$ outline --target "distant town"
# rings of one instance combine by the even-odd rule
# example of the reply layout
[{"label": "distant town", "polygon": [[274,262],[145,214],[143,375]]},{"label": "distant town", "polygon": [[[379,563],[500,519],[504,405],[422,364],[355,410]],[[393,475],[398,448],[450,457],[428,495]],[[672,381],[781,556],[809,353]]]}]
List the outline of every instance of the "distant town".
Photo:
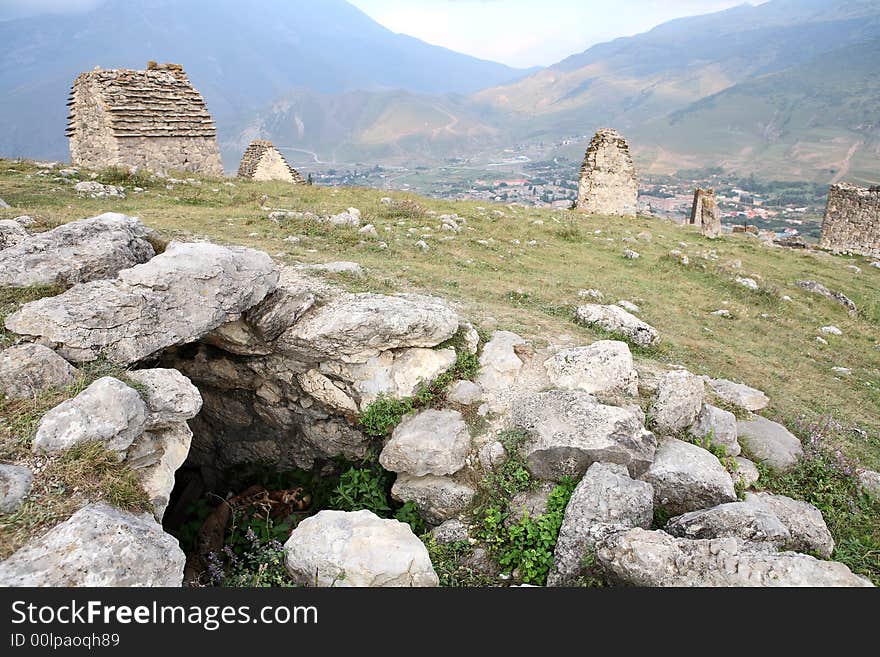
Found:
[{"label": "distant town", "polygon": [[[451,160],[444,166],[435,168],[421,167],[408,168],[398,167],[332,168],[310,172],[315,184],[331,186],[360,186],[412,192],[438,198],[521,204],[542,207],[570,208],[577,198],[577,182],[580,162],[561,158],[532,162],[528,156],[511,153],[510,157],[480,164],[463,160]],[[825,208],[828,186],[815,183],[766,181],[726,174],[720,170],[679,171],[676,176],[640,175],[640,212],[681,222],[686,220],[690,213],[696,187],[715,189],[723,223],[727,227],[751,225],[778,233],[782,237],[801,237],[808,241],[816,241],[820,235],[822,218]]]}]

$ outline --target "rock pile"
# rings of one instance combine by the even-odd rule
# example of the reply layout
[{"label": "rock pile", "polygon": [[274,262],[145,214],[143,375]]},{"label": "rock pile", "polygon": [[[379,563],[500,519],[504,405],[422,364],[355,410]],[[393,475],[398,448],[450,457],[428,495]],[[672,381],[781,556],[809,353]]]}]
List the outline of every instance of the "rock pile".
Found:
[{"label": "rock pile", "polygon": [[853,253],[871,257],[880,257],[880,188],[861,188],[848,184],[843,183],[830,186],[826,211],[822,227],[820,246],[834,252]]},{"label": "rock pile", "polygon": [[[80,375],[74,366],[103,358],[126,368],[126,375],[100,378],[41,417],[33,441],[33,453],[51,458],[83,443],[100,443],[137,473],[153,507],[153,518],[90,503],[0,564],[0,583],[14,585],[170,586],[182,583],[184,554],[157,522],[166,511],[177,471],[184,463],[211,487],[236,467],[267,463],[281,471],[324,465],[336,458],[362,459],[375,447],[381,467],[397,475],[390,493],[399,501],[412,503],[438,539],[474,541],[467,524],[483,477],[513,458],[527,469],[537,485],[510,502],[512,513],[543,513],[557,481],[579,481],[565,511],[548,584],[575,585],[590,566],[612,582],[633,585],[865,585],[843,565],[800,554],[832,555],[833,541],[819,511],[806,503],[767,493],[737,494],[758,480],[756,465],[738,455],[743,447],[775,469],[791,467],[802,455],[799,441],[781,426],[757,415],[738,422],[717,400],[754,412],[768,405],[766,394],[742,384],[699,377],[681,369],[651,371],[638,364],[625,341],[601,340],[589,345],[535,348],[515,333],[496,331],[488,342],[444,300],[426,296],[349,293],[326,281],[315,268],[278,266],[263,252],[206,243],[172,243],[158,256],[152,250],[149,231],[133,218],[109,215],[72,224],[0,250],[0,260],[13,263],[7,252],[32,258],[33,268],[11,269],[2,285],[17,286],[34,278],[73,286],[68,291],[26,304],[5,322],[21,342],[0,353],[0,394],[16,398],[37,396]],[[407,525],[366,512],[319,511],[296,526],[284,547],[286,571],[301,586],[434,586],[439,583],[426,548]],[[379,400],[406,400],[450,371],[463,356],[480,363],[473,381],[456,381],[428,407],[416,407],[383,438],[367,432],[360,419]],[[577,317],[642,347],[657,344],[658,332],[618,306],[580,307]],[[22,508],[37,474],[18,462],[0,467],[0,513]],[[487,434],[471,436],[469,420],[482,415]]]}]

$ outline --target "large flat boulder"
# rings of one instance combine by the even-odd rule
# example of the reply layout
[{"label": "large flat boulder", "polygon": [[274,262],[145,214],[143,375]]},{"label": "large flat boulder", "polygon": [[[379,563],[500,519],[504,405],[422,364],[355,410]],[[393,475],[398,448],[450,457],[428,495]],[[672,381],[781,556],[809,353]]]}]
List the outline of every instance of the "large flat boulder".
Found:
[{"label": "large flat boulder", "polygon": [[302,521],[292,533],[284,547],[286,569],[297,584],[308,587],[434,587],[439,583],[425,546],[413,533],[409,525],[393,520],[384,520],[369,511],[347,512],[325,510]]},{"label": "large flat boulder", "polygon": [[644,416],[637,407],[624,408],[600,404],[595,398],[585,392],[552,390],[523,397],[515,402],[511,414],[511,427],[525,431],[530,435],[521,448],[531,474],[541,479],[556,481],[566,476],[581,477],[594,462],[618,463],[626,466],[633,477],[642,474],[653,460],[657,442],[655,436],[644,428]]},{"label": "large flat boulder", "polygon": [[566,508],[554,555],[554,564],[547,581],[547,586],[575,586],[585,558],[592,552],[594,537],[593,530],[596,525],[609,524],[627,528],[636,527],[649,528],[653,517],[653,491],[650,484],[631,479],[625,466],[614,464],[593,463],[575,490]]},{"label": "large flat boulder", "polygon": [[108,213],[95,217],[72,222],[49,231],[30,236],[0,251],[0,287],[20,287],[57,285],[64,286],[115,277],[119,271],[147,262],[156,254],[151,243],[157,234],[135,218],[113,213]]},{"label": "large flat boulder", "polygon": [[576,316],[578,321],[589,326],[594,326],[603,330],[623,337],[633,344],[642,347],[648,347],[656,345],[661,341],[660,333],[654,328],[625,310],[619,306],[589,304],[576,308]]},{"label": "large flat boulder", "polygon": [[138,362],[171,346],[194,342],[222,324],[236,319],[275,289],[278,274],[268,254],[240,247],[224,247],[206,243],[171,243],[164,253],[141,265],[122,271],[116,279],[96,281],[75,286],[63,294],[27,304],[6,320],[6,328],[19,335],[35,338],[57,345],[59,353],[73,362],[91,361],[103,356],[116,363],[127,365]]},{"label": "large flat boulder", "polygon": [[794,467],[804,454],[801,442],[782,425],[759,416],[752,416],[750,420],[739,421],[737,425],[738,441],[759,461],[778,471],[787,471]]},{"label": "large flat boulder", "polygon": [[551,382],[557,388],[567,390],[581,390],[592,394],[607,393],[616,393],[634,396],[638,394],[638,375],[634,367],[632,355],[627,344],[619,341],[605,340],[596,342],[588,346],[563,349],[547,360],[544,364]]},{"label": "large flat boulder", "polygon": [[866,579],[852,573],[844,564],[818,560],[811,556],[789,552],[776,552],[746,544],[734,538],[706,539],[695,540],[675,537],[661,531],[649,531],[638,528],[609,534],[597,544],[596,559],[608,577],[619,584],[646,587],[870,587],[871,583]]},{"label": "large flat boulder", "polygon": [[137,515],[103,504],[93,504],[83,508],[44,535],[31,541],[0,564],[0,585],[15,587],[177,587],[182,584],[185,556],[176,539],[165,533],[157,522],[146,514]]},{"label": "large flat boulder", "polygon": [[278,336],[274,346],[277,351],[316,361],[333,360],[349,363],[362,363],[384,351],[412,347],[433,347],[449,339],[459,330],[459,316],[446,302],[433,297],[418,295],[386,296],[366,293],[342,295],[311,311]]},{"label": "large flat boulder", "polygon": [[641,478],[653,486],[656,506],[661,507],[671,514],[676,515],[711,507],[737,499],[732,479],[717,457],[701,447],[676,439],[666,438],[661,440],[653,462]]}]

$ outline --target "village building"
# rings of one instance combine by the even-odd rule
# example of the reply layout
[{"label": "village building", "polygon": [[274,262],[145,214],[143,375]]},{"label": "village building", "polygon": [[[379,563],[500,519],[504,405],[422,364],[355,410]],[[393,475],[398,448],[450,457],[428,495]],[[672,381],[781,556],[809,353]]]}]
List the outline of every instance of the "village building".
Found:
[{"label": "village building", "polygon": [[279,181],[302,185],[307,183],[297,170],[292,167],[278,150],[270,141],[260,140],[255,140],[245,151],[241,160],[238,172],[238,177],[262,181]]},{"label": "village building", "polygon": [[820,247],[836,252],[852,253],[873,257],[880,257],[880,187],[863,188],[843,183],[830,186],[820,242]]},{"label": "village building", "polygon": [[589,214],[610,215],[633,217],[638,213],[638,182],[634,163],[626,140],[617,131],[610,129],[601,129],[594,136],[587,150],[580,176],[578,194],[578,209]]},{"label": "village building", "polygon": [[80,75],[74,83],[68,104],[70,108],[68,131],[72,164],[94,170],[112,166],[136,167],[162,174],[174,171],[181,171],[219,177],[224,174],[215,124],[200,93],[193,86],[181,65],[150,62],[145,70],[94,70]]}]

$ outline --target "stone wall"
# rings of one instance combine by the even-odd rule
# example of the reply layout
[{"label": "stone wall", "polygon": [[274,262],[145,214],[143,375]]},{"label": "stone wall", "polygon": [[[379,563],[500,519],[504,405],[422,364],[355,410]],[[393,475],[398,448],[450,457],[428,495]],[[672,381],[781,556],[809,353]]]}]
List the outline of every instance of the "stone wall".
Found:
[{"label": "stone wall", "polygon": [[633,217],[637,214],[638,194],[638,182],[634,163],[626,140],[616,131],[609,129],[601,129],[596,134],[588,147],[581,171],[579,185],[578,207],[581,211],[592,214],[628,216]]},{"label": "stone wall", "polygon": [[716,199],[714,190],[695,189],[694,200],[690,220],[690,224],[700,226],[702,235],[712,238],[718,237],[721,233],[721,226],[720,215]]},{"label": "stone wall", "polygon": [[222,177],[223,170],[219,147],[216,140],[216,128],[201,95],[191,84],[180,65],[158,65],[151,62],[146,71],[97,69],[80,75],[75,82],[69,100],[70,112],[68,130],[72,162],[76,165],[94,169],[112,166],[140,167],[163,174],[178,170]]},{"label": "stone wall", "polygon": [[860,188],[846,183],[832,185],[829,191],[827,207],[822,229],[820,247],[837,252],[845,252],[880,258],[880,187]]}]

